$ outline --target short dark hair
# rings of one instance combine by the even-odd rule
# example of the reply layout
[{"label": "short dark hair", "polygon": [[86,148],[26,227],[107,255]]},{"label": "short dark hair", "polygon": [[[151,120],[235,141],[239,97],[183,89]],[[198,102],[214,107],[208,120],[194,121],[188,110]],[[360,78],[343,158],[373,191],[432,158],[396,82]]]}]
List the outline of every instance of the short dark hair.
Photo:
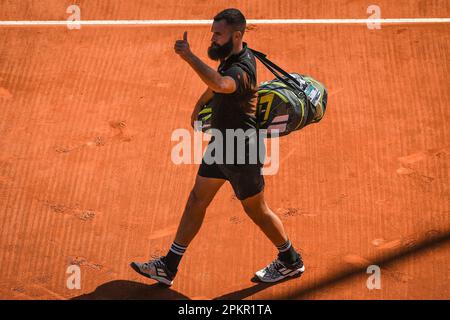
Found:
[{"label": "short dark hair", "polygon": [[214,21],[216,22],[221,20],[224,19],[228,25],[232,26],[234,32],[235,31],[241,31],[243,35],[244,34],[246,26],[246,20],[244,16],[238,9],[233,8],[229,8],[224,10],[219,13],[214,17]]}]

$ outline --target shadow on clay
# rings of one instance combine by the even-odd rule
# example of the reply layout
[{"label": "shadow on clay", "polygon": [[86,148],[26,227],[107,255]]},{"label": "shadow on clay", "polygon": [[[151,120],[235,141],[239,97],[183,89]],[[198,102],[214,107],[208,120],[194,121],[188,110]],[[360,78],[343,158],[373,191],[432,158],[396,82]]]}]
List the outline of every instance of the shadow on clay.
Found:
[{"label": "shadow on clay", "polygon": [[82,295],[72,298],[72,300],[190,300],[190,298],[164,285],[156,283],[149,285],[137,282],[125,280],[114,280],[101,285],[96,288],[96,290],[90,293]]}]

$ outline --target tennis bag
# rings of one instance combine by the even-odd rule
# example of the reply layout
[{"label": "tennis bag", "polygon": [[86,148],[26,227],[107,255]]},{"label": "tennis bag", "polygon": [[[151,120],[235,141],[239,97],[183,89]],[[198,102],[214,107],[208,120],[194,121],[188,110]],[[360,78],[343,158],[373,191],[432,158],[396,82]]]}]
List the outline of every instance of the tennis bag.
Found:
[{"label": "tennis bag", "polygon": [[[266,58],[266,55],[257,51],[250,49],[254,54],[277,78],[269,81],[263,82],[259,85],[258,92],[257,106],[255,116],[257,129],[267,129],[267,137],[271,137],[272,130],[277,130],[279,136],[287,135],[292,132],[301,129],[310,124],[319,122],[323,117],[325,113],[327,102],[327,91],[323,84],[309,76],[296,73],[289,74]],[[202,122],[202,131],[207,131],[211,126],[212,106],[208,103],[202,107],[197,120]],[[279,71],[282,75],[278,74]]]}]

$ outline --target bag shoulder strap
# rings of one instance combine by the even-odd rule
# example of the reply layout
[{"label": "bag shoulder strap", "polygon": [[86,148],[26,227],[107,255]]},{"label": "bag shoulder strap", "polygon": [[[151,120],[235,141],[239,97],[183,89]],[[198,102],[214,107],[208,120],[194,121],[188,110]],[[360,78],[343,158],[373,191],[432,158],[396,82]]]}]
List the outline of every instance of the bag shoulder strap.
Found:
[{"label": "bag shoulder strap", "polygon": [[[289,87],[295,90],[299,90],[301,91],[300,83],[293,77],[288,73],[280,67],[268,59],[264,53],[257,51],[253,49],[249,48],[256,58],[261,61],[262,64],[266,66],[266,68],[274,74],[278,80],[279,80]],[[293,82],[294,83],[291,83],[287,81],[279,75],[276,71],[280,72],[280,73]]]}]

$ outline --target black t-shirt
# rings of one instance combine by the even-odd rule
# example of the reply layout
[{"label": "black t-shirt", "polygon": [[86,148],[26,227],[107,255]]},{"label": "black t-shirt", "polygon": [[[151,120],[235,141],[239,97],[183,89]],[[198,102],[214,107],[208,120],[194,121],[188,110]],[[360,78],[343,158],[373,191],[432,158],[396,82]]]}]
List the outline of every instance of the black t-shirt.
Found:
[{"label": "black t-shirt", "polygon": [[212,110],[211,127],[221,130],[228,129],[234,129],[241,128],[245,130],[250,128],[254,128],[255,122],[255,114],[257,98],[257,85],[256,62],[254,55],[248,48],[244,41],[242,51],[229,57],[225,60],[221,62],[218,68],[218,72],[223,76],[231,76],[236,82],[236,91],[230,94],[214,93],[212,104]]}]

